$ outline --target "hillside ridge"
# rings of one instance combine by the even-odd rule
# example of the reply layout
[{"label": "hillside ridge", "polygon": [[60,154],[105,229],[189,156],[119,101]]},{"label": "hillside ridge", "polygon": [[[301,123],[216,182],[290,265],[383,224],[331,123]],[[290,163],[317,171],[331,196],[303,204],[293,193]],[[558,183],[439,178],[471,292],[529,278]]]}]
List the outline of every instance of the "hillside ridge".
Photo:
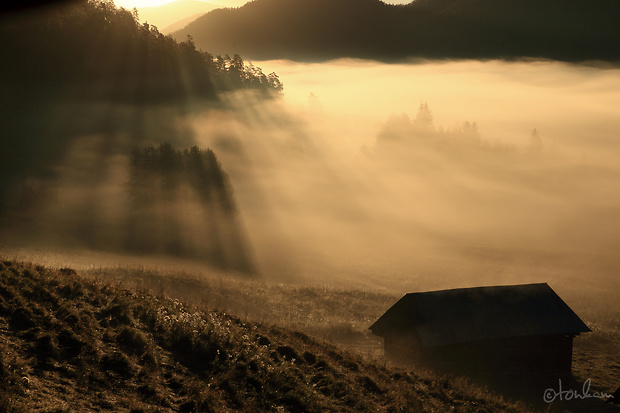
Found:
[{"label": "hillside ridge", "polygon": [[576,62],[599,60],[617,63],[620,59],[620,30],[614,20],[620,11],[620,4],[609,0],[597,0],[590,2],[547,0],[542,1],[488,0],[418,0],[406,5],[389,5],[378,0],[255,0],[237,9],[213,10],[172,35],[178,40],[192,34],[198,47],[218,53],[238,53],[256,60],[283,59],[306,61],[319,61],[347,57],[394,61],[412,58],[518,59],[523,58],[549,59]]}]

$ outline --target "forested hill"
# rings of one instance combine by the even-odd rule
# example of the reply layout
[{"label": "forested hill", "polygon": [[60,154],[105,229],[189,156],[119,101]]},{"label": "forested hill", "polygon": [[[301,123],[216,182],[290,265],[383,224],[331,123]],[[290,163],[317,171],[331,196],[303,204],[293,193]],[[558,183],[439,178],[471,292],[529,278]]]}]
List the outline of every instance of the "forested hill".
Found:
[{"label": "forested hill", "polygon": [[0,35],[3,39],[0,49],[5,64],[0,66],[0,85],[14,88],[20,94],[32,90],[40,94],[41,88],[61,90],[64,97],[78,94],[83,97],[148,103],[193,97],[215,99],[220,91],[248,87],[280,91],[281,85],[275,73],[268,76],[253,67],[251,72],[238,55],[233,58],[217,56],[196,49],[194,43],[186,37],[180,43],[160,33],[156,27],[140,21],[134,13],[116,6],[110,0],[77,0],[70,2],[63,2],[56,6],[38,7],[0,15]]},{"label": "forested hill", "polygon": [[[80,134],[103,134],[122,133],[131,135],[130,148],[147,143],[178,142],[177,137],[169,133],[163,136],[145,136],[144,129],[139,127],[144,121],[144,116],[130,121],[127,111],[119,111],[117,104],[132,105],[136,113],[144,113],[148,105],[163,104],[183,108],[192,100],[218,101],[220,93],[241,88],[251,88],[268,94],[281,92],[282,86],[275,72],[266,76],[259,68],[246,64],[240,56],[217,56],[198,50],[190,38],[180,43],[158,32],[157,28],[141,22],[132,12],[116,7],[111,0],[75,0],[11,10],[0,14],[0,57],[0,90],[0,164],[3,168],[0,178],[0,212],[5,209],[8,191],[15,177],[29,175],[35,166],[38,171],[60,160],[73,137]],[[155,131],[172,129],[172,120],[157,115],[149,124],[162,123]],[[69,103],[75,106],[59,119],[60,113]],[[106,102],[106,110],[96,107],[96,102]]]},{"label": "forested hill", "polygon": [[244,234],[237,222],[237,214],[230,184],[214,153],[206,148],[199,148],[187,116],[213,108],[230,110],[221,95],[241,89],[254,89],[257,99],[276,97],[283,88],[276,74],[265,75],[259,68],[245,63],[240,56],[216,56],[197,49],[190,38],[180,43],[160,33],[156,27],[143,23],[132,12],[116,7],[111,0],[73,0],[44,6],[16,8],[0,14],[0,148],[0,244],[74,247],[155,255],[171,255],[204,261],[214,266],[248,273],[253,271]]},{"label": "forested hill", "polygon": [[620,2],[613,0],[594,0],[586,2],[579,0],[417,0],[407,5],[388,5],[378,0],[255,0],[240,8],[214,10],[173,35],[177,40],[193,34],[197,46],[218,53],[238,53],[253,59],[269,59],[284,58],[307,61],[347,57],[367,58],[390,61],[411,57],[434,58],[494,58],[511,59],[527,57],[574,61],[597,60],[616,62],[620,61],[620,27],[617,23],[617,17],[620,13]]}]

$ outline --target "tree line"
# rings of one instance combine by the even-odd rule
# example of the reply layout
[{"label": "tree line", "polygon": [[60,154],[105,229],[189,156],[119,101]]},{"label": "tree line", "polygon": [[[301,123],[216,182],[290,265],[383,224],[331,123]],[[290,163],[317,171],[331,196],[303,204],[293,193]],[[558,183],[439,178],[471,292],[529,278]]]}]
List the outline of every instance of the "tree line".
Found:
[{"label": "tree line", "polygon": [[197,45],[215,52],[231,50],[253,59],[287,59],[305,61],[321,61],[345,57],[374,59],[388,62],[416,57],[426,58],[505,59],[536,58],[570,61],[582,61],[601,60],[617,64],[620,59],[620,26],[616,21],[620,11],[620,3],[615,0],[479,0],[416,0],[407,5],[389,5],[379,0],[256,0],[236,9],[220,9],[209,12],[172,35],[181,40],[188,33],[194,35]]},{"label": "tree line", "polygon": [[[255,90],[266,98],[280,93],[284,88],[276,73],[264,74],[261,69],[245,61],[238,55],[214,55],[197,49],[191,38],[179,42],[160,33],[156,27],[139,21],[138,13],[116,7],[111,0],[73,0],[46,7],[26,8],[0,15],[0,54],[3,62],[0,66],[0,160],[0,214],[9,207],[12,188],[16,183],[34,175],[50,176],[50,170],[62,161],[73,141],[79,136],[99,134],[110,136],[108,151],[128,152],[129,147],[119,147],[118,139],[111,138],[120,134],[129,135],[130,147],[147,142],[162,142],[158,136],[145,136],[146,127],[153,124],[167,129],[166,139],[179,141],[174,130],[176,112],[189,110],[191,102],[199,101],[206,104],[226,104],[221,98],[222,93],[242,88]],[[157,115],[147,118],[147,114],[167,106],[175,109],[159,111]]]},{"label": "tree line", "polygon": [[169,36],[165,36],[154,26],[140,22],[137,12],[116,7],[111,0],[78,0],[58,7],[41,9],[10,16],[0,19],[0,31],[3,41],[0,47],[5,64],[0,67],[0,79],[18,93],[26,89],[49,89],[89,97],[101,97],[134,102],[147,102],[195,97],[216,99],[218,92],[249,87],[265,91],[280,92],[283,86],[275,72],[265,76],[260,69],[247,64],[240,56],[217,56],[198,50],[191,38],[178,42]]},{"label": "tree line", "polygon": [[[174,255],[199,259],[224,268],[252,273],[253,267],[242,231],[237,221],[237,211],[230,184],[213,151],[196,148],[177,150],[194,144],[193,131],[184,120],[189,111],[227,107],[222,94],[240,89],[252,89],[265,99],[279,95],[283,87],[276,73],[267,74],[238,55],[215,55],[199,50],[190,37],[180,42],[160,33],[157,27],[141,22],[137,13],[117,7],[110,0],[71,0],[47,7],[24,8],[0,15],[0,91],[0,242],[12,243],[22,236],[26,242],[50,240],[55,245],[67,244],[96,249]],[[146,143],[171,142],[151,147]]]},{"label": "tree line", "polygon": [[210,149],[202,150],[195,146],[189,149],[179,150],[173,147],[170,143],[165,142],[157,146],[150,145],[134,149],[131,155],[129,174],[129,192],[135,207],[139,209],[153,204],[153,197],[173,199],[181,185],[187,185],[196,195],[200,203],[212,207],[216,207],[228,214],[236,213],[236,208],[232,188],[228,175],[223,170],[214,152]]},{"label": "tree line", "polygon": [[421,102],[413,120],[405,113],[390,116],[383,125],[377,136],[376,148],[381,152],[401,151],[405,149],[432,149],[440,152],[473,156],[491,153],[496,154],[508,154],[512,155],[523,154],[527,155],[532,159],[539,158],[545,154],[543,140],[536,128],[532,130],[523,147],[518,149],[514,144],[497,141],[483,140],[477,122],[464,121],[461,125],[450,128],[435,125],[433,114],[426,102]]},{"label": "tree line", "polygon": [[229,177],[222,168],[214,152],[209,149],[201,149],[196,146],[183,150],[177,149],[167,142],[157,146],[149,145],[134,150],[131,155],[127,191],[129,201],[124,248],[135,252],[172,255],[200,259],[219,267],[250,273],[255,271],[241,229],[237,221],[237,210]]}]

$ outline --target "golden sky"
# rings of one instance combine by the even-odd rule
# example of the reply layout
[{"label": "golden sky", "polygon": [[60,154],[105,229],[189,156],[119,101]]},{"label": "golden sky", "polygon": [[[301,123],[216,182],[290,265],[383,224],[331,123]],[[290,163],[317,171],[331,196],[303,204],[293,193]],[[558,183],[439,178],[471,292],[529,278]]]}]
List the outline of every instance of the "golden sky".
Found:
[{"label": "golden sky", "polygon": [[174,0],[115,0],[114,2],[116,6],[122,7],[128,9],[147,7],[158,6],[168,3],[172,2]]}]

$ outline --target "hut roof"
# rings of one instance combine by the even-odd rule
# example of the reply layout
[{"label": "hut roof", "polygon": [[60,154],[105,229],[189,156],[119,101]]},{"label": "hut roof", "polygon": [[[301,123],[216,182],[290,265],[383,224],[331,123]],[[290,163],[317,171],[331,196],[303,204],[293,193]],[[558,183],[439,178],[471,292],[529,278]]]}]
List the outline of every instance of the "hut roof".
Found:
[{"label": "hut roof", "polygon": [[369,328],[373,333],[380,336],[384,336],[415,334],[426,347],[491,339],[554,334],[577,334],[591,331],[560,297],[545,283],[533,284],[466,288],[407,294],[396,303]]}]

